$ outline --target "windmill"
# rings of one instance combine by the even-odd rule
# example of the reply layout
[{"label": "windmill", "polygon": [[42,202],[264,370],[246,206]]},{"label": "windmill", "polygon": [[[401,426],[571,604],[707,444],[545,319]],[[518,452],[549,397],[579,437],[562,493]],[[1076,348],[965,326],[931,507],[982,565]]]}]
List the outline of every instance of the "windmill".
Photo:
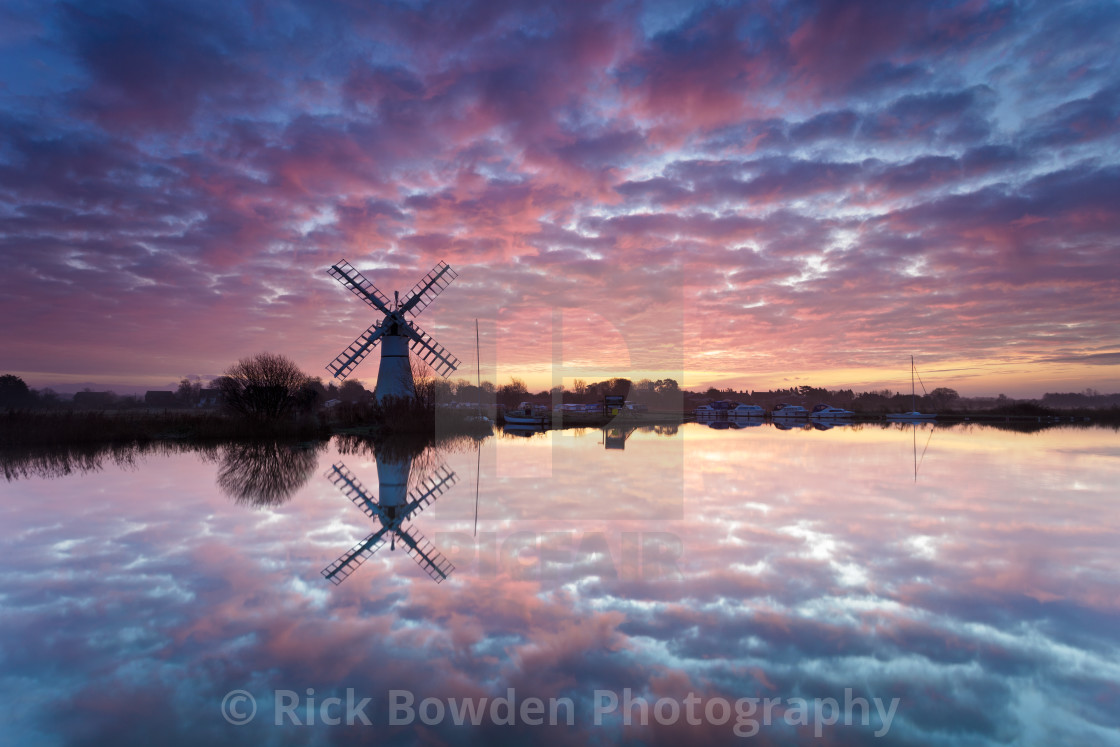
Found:
[{"label": "windmill", "polygon": [[402,302],[395,291],[392,303],[368,280],[344,259],[331,266],[328,273],[374,309],[385,317],[372,325],[326,367],[336,379],[345,379],[364,358],[382,341],[383,346],[374,397],[380,402],[389,397],[414,398],[413,378],[409,358],[409,347],[440,375],[446,377],[459,366],[459,361],[405,315],[418,316],[458,275],[442,261],[417,283]]},{"label": "windmill", "polygon": [[425,508],[456,482],[456,474],[442,465],[427,477],[412,491],[408,492],[408,480],[412,462],[411,458],[391,463],[378,457],[377,462],[379,481],[379,499],[375,499],[341,461],[334,464],[326,474],[327,478],[380,527],[373,532],[322,571],[322,576],[337,586],[350,575],[378,550],[386,544],[386,534],[392,551],[398,538],[406,546],[408,554],[439,584],[454,571],[454,567],[411,523],[405,526],[414,514]]}]

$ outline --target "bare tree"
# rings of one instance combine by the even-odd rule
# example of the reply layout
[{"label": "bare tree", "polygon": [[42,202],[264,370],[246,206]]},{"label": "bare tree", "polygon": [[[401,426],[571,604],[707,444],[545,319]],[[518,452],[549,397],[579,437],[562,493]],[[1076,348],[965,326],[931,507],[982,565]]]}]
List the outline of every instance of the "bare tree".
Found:
[{"label": "bare tree", "polygon": [[228,369],[215,383],[222,395],[225,406],[235,412],[262,420],[274,420],[291,411],[296,404],[300,390],[310,379],[294,362],[282,355],[265,352],[239,361]]},{"label": "bare tree", "polygon": [[509,407],[515,407],[528,396],[528,392],[527,387],[524,381],[518,378],[513,377],[509,384],[503,385],[499,388],[497,397],[499,402]]},{"label": "bare tree", "polygon": [[422,409],[430,409],[435,407],[437,396],[439,379],[429,365],[423,361],[414,357],[410,357],[411,379],[411,391],[418,406]]}]

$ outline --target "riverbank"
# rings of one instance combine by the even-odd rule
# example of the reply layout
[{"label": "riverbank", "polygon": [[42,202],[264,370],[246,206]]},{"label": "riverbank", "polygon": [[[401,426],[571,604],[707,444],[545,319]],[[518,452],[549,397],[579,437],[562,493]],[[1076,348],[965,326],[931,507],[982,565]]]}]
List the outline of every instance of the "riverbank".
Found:
[{"label": "riverbank", "polygon": [[268,439],[303,440],[320,440],[344,434],[375,438],[415,436],[425,439],[462,435],[475,436],[489,434],[491,426],[466,413],[447,414],[410,408],[408,412],[373,412],[357,418],[350,413],[345,417],[312,414],[270,421],[260,421],[213,411],[200,412],[184,411],[10,411],[0,414],[0,449],[139,444],[166,441],[223,442]]}]

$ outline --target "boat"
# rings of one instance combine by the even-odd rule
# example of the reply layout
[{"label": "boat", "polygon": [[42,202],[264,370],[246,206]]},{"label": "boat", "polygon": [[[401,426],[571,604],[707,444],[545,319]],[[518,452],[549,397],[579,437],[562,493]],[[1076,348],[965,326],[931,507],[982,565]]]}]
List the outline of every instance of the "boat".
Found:
[{"label": "boat", "polygon": [[799,405],[794,405],[786,403],[779,403],[773,409],[771,413],[771,418],[804,418],[808,416],[808,411],[803,407]]},{"label": "boat", "polygon": [[503,416],[505,423],[513,425],[547,425],[551,423],[551,414],[547,408],[542,406],[535,406],[527,402],[521,402],[515,410],[506,411]]},{"label": "boat", "polygon": [[887,415],[887,420],[896,421],[910,421],[931,420],[936,418],[937,414],[926,414],[917,411],[916,404],[916,398],[915,381],[916,371],[913,356],[911,356],[912,390],[912,411],[904,413],[892,413]]},{"label": "boat", "polygon": [[736,407],[728,411],[728,415],[732,417],[755,417],[760,418],[765,416],[765,409],[760,406],[753,404],[738,403]]},{"label": "boat", "polygon": [[724,417],[733,413],[736,408],[740,406],[753,407],[744,405],[741,403],[729,400],[719,400],[697,407],[693,412],[698,416],[715,416]]},{"label": "boat", "polygon": [[852,411],[827,405],[822,403],[815,406],[808,417],[815,419],[833,419],[850,418],[856,414]]}]

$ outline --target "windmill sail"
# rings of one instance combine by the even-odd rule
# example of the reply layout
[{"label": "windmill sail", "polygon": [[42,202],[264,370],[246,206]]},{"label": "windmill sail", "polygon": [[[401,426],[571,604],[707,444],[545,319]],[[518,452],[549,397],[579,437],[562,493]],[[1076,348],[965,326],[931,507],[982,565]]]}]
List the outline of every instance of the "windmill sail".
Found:
[{"label": "windmill sail", "polygon": [[459,275],[442,260],[439,264],[415,285],[403,302],[400,311],[405,312],[410,312],[416,317]]},{"label": "windmill sail", "polygon": [[345,379],[375,347],[380,344],[381,358],[374,395],[379,403],[391,398],[414,399],[416,395],[410,363],[410,349],[444,378],[458,367],[460,361],[407,318],[406,314],[418,315],[440,295],[458,275],[449,265],[442,261],[418,282],[402,301],[395,292],[393,303],[346,260],[341,259],[329,268],[328,273],[374,309],[384,313],[384,319],[369,328],[326,367],[336,379]]},{"label": "windmill sail", "polygon": [[411,340],[410,346],[415,354],[436,371],[440,376],[447,377],[452,371],[456,370],[460,362],[458,358],[451,354],[441,345],[435,342],[433,338],[412,322],[409,322],[406,331]]},{"label": "windmill sail", "polygon": [[390,313],[388,299],[367,279],[347,261],[342,259],[327,271],[330,276],[336,279],[373,308],[386,314]]},{"label": "windmill sail", "polygon": [[377,518],[377,501],[341,461],[334,464],[326,474],[327,479],[340,490],[371,519]]},{"label": "windmill sail", "polygon": [[376,532],[372,533],[322,571],[322,575],[333,584],[338,585],[364,563],[368,558],[386,543],[382,536],[387,532],[387,528],[382,528]]},{"label": "windmill sail", "polygon": [[408,548],[407,552],[434,581],[440,583],[448,577],[454,570],[453,564],[443,556],[418,530],[410,526],[399,531],[397,535]]},{"label": "windmill sail", "polygon": [[385,327],[378,322],[372,325],[345,350],[325,368],[336,378],[345,379],[360,362],[374,350],[385,332]]}]

